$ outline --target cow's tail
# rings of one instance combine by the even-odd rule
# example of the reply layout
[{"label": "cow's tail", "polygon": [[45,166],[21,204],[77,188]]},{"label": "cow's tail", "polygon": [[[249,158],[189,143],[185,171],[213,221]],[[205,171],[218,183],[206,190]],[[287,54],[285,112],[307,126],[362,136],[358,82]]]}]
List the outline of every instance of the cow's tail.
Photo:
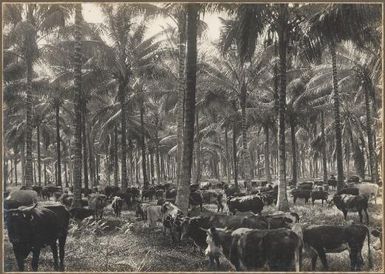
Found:
[{"label": "cow's tail", "polygon": [[373,264],[372,259],[370,245],[370,232],[368,227],[366,227],[367,235],[368,251],[368,263],[369,269],[372,269],[373,268]]}]

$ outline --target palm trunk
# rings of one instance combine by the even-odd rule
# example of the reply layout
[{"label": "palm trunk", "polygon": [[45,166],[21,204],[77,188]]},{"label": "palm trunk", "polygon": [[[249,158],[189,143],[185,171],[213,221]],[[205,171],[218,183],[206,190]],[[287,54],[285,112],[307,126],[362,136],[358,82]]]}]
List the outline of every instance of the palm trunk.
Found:
[{"label": "palm trunk", "polygon": [[280,4],[279,25],[279,54],[280,76],[279,106],[279,120],[278,137],[279,171],[279,187],[277,203],[278,210],[285,211],[289,211],[289,206],[287,197],[286,172],[286,159],[285,136],[285,123],[286,101],[286,52],[288,44],[288,13],[286,4]]},{"label": "palm trunk", "polygon": [[373,183],[377,183],[378,178],[377,169],[375,166],[374,152],[374,148],[373,143],[374,139],[372,133],[372,128],[371,130],[372,124],[372,120],[371,116],[369,100],[369,96],[367,88],[364,88],[365,93],[365,97],[366,125],[366,130],[368,142],[369,158],[369,162],[370,174],[372,174],[371,178],[371,182]]},{"label": "palm trunk", "polygon": [[156,133],[156,146],[155,150],[156,156],[156,166],[157,180],[157,184],[160,184],[161,182],[161,176],[162,178],[161,171],[161,159],[159,149],[158,138]]},{"label": "palm trunk", "polygon": [[237,152],[236,135],[236,125],[237,124],[233,123],[233,134],[232,138],[233,144],[233,156],[234,174],[234,182],[235,186],[237,189],[239,188],[238,183],[238,173],[237,156]]},{"label": "palm trunk", "polygon": [[266,139],[265,146],[265,173],[266,179],[268,183],[271,183],[270,163],[270,158],[269,160],[270,154],[270,143],[269,132],[269,128],[267,124],[264,125],[264,130]]},{"label": "palm trunk", "polygon": [[89,125],[86,132],[86,136],[88,147],[88,160],[90,172],[90,182],[91,188],[94,187],[95,187],[95,157],[93,147],[93,143],[91,139],[90,133],[91,129]]},{"label": "palm trunk", "polygon": [[226,125],[225,130],[225,144],[226,162],[226,168],[227,184],[230,185],[231,168],[230,155],[229,151],[228,136],[228,128]]},{"label": "palm trunk", "polygon": [[249,186],[251,179],[251,173],[250,154],[247,145],[247,131],[246,110],[246,102],[247,92],[246,85],[247,84],[243,83],[241,88],[241,92],[240,103],[241,107],[242,135],[242,142],[243,156],[244,174],[245,184]]},{"label": "palm trunk", "polygon": [[68,179],[67,166],[67,162],[65,159],[64,164],[64,168],[65,182],[65,186],[68,187]]},{"label": "palm trunk", "polygon": [[340,190],[343,186],[343,164],[342,141],[341,127],[340,116],[340,102],[338,87],[336,59],[335,42],[331,42],[330,47],[329,46],[332,59],[332,68],[333,90],[333,103],[335,124],[336,146],[337,170],[337,189]]},{"label": "palm trunk", "polygon": [[62,185],[61,170],[61,157],[60,130],[59,116],[60,110],[60,106],[61,105],[57,104],[55,106],[55,110],[56,116],[55,114],[56,124],[56,134],[57,158],[57,180],[56,184],[57,186],[61,186]]},{"label": "palm trunk", "polygon": [[127,150],[126,123],[127,119],[126,116],[126,84],[124,83],[120,83],[119,88],[119,94],[121,109],[121,187],[123,192],[125,192],[127,188],[128,184],[127,179],[127,162],[126,157]]},{"label": "palm trunk", "polygon": [[17,168],[17,158],[15,154],[14,163],[14,173],[15,181],[15,185],[16,187],[18,183]]},{"label": "palm trunk", "polygon": [[119,185],[119,177],[118,173],[119,169],[118,158],[118,129],[116,124],[114,127],[114,139],[113,150],[114,168],[114,186],[118,187]]},{"label": "palm trunk", "polygon": [[83,157],[83,161],[84,181],[84,187],[87,191],[89,188],[89,184],[88,165],[88,154],[87,145],[88,143],[87,138],[86,125],[87,121],[86,106],[85,91],[83,91],[82,98],[82,141]]},{"label": "palm trunk", "polygon": [[292,181],[295,187],[297,184],[298,177],[297,166],[297,151],[296,147],[295,128],[295,122],[292,120],[295,118],[291,118],[290,121],[291,136],[292,150]]},{"label": "palm trunk", "polygon": [[82,69],[81,56],[81,41],[82,37],[81,32],[82,8],[80,4],[75,5],[75,38],[74,61],[74,78],[75,102],[74,108],[75,116],[74,153],[74,162],[73,183],[73,187],[74,197],[72,205],[73,208],[81,208],[81,198],[82,172],[81,163],[82,158],[81,129],[81,122],[82,115],[81,111],[82,105],[82,89],[81,85],[82,77],[81,67]]},{"label": "palm trunk", "polygon": [[183,133],[182,173],[182,179],[179,184],[176,199],[176,203],[185,215],[187,214],[189,202],[191,174],[193,150],[194,144],[194,129],[195,107],[196,86],[197,46],[197,32],[198,6],[195,4],[187,4],[187,23],[186,27],[187,39],[186,73],[186,85],[185,108],[185,119]]},{"label": "palm trunk", "polygon": [[155,175],[155,170],[154,155],[153,151],[151,151],[150,155],[149,153],[150,159],[150,168],[151,182],[153,185],[154,181]]},{"label": "palm trunk", "polygon": [[40,141],[40,124],[38,124],[37,127],[37,149],[38,165],[38,185],[41,186],[41,158]]},{"label": "palm trunk", "polygon": [[182,145],[183,137],[183,108],[184,104],[185,82],[185,77],[184,73],[185,67],[185,51],[186,29],[186,15],[184,10],[180,12],[178,20],[179,40],[179,61],[178,70],[179,68],[178,77],[178,87],[177,116],[177,184],[179,184],[181,180],[182,153],[183,149],[183,143]]},{"label": "palm trunk", "polygon": [[27,54],[26,58],[27,68],[27,86],[26,91],[27,95],[26,118],[26,126],[25,137],[26,147],[25,164],[24,168],[25,168],[24,176],[23,176],[26,186],[32,186],[33,182],[33,177],[32,154],[32,75],[33,71],[32,64],[32,57]]},{"label": "palm trunk", "polygon": [[194,183],[199,184],[201,172],[201,152],[200,147],[199,128],[199,118],[198,109],[196,109],[195,121],[196,127],[196,148],[195,146],[196,152],[196,175]]},{"label": "palm trunk", "polygon": [[323,180],[326,184],[328,176],[327,175],[327,163],[326,146],[325,128],[324,119],[324,112],[321,112],[321,125],[322,143],[322,152],[323,170]]},{"label": "palm trunk", "polygon": [[147,167],[146,169],[146,146],[144,132],[144,101],[143,103],[144,98],[142,96],[141,101],[140,109],[140,113],[141,133],[141,147],[142,159],[142,163],[143,183],[143,188],[146,189],[148,188]]},{"label": "palm trunk", "polygon": [[24,186],[26,185],[25,182],[26,182],[25,177],[25,171],[26,167],[25,169],[26,164],[25,149],[25,138],[22,138],[21,151],[21,160],[22,176],[22,180],[21,184]]}]

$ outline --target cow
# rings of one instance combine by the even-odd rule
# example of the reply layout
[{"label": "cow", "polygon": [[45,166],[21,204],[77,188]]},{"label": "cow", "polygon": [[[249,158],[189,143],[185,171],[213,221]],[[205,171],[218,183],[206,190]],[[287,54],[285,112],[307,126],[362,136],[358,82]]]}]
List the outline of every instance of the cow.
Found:
[{"label": "cow", "polygon": [[43,200],[44,199],[50,199],[51,196],[56,192],[62,192],[62,191],[61,187],[53,185],[46,185],[48,186],[44,186],[41,192]]},{"label": "cow", "polygon": [[100,220],[103,216],[103,212],[104,208],[107,204],[107,199],[106,195],[102,194],[91,194],[89,197],[89,208],[94,211],[94,215],[95,219],[98,219],[100,216]]},{"label": "cow", "polygon": [[40,186],[32,186],[32,190],[36,191],[39,197],[42,197],[42,189],[44,189]]},{"label": "cow", "polygon": [[167,201],[172,202],[170,203],[175,203],[175,199],[176,199],[177,192],[176,188],[170,188],[172,189],[168,189],[166,192],[165,196]]},{"label": "cow", "polygon": [[233,231],[212,227],[207,232],[207,239],[208,247],[205,254],[209,256],[211,264],[213,264],[214,258],[219,267],[219,256],[222,252],[235,268],[238,271],[257,271],[267,267],[271,271],[300,271],[300,264],[301,242],[296,233],[289,229],[285,228],[273,229],[269,230],[265,229],[256,229],[240,228]]},{"label": "cow", "polygon": [[340,190],[335,194],[339,195],[345,194],[354,195],[359,195],[359,189],[356,187],[346,187]]},{"label": "cow", "polygon": [[281,214],[261,216],[252,216],[230,215],[215,215],[207,216],[185,217],[182,223],[182,233],[181,238],[182,240],[188,237],[190,237],[199,248],[203,251],[207,246],[205,239],[207,234],[201,228],[207,229],[213,226],[220,228],[237,229],[242,227],[249,228],[257,228],[261,229],[280,228],[284,227],[289,228],[291,223],[293,223],[292,217],[294,214],[295,222],[299,222],[299,216],[294,213],[287,214]]},{"label": "cow", "polygon": [[325,200],[325,202],[327,202],[328,196],[328,192],[326,191],[320,190],[316,190],[318,191],[312,191],[311,194],[312,203],[314,206],[314,202],[317,200],[321,200],[322,202],[322,207]]},{"label": "cow", "polygon": [[[40,251],[44,246],[50,245],[52,251],[54,260],[54,267],[55,271],[64,271],[64,249],[68,231],[69,217],[69,213],[64,206],[60,205],[55,206],[39,207],[35,204],[28,207],[22,206],[18,208],[5,210],[6,220],[6,224],[10,241],[12,243],[14,252],[18,266],[19,271],[24,271],[24,263],[25,259],[32,250],[33,255],[32,262],[32,270],[37,272],[38,268]],[[57,240],[59,243],[59,251],[60,265],[58,259]]]},{"label": "cow", "polygon": [[347,249],[349,250],[351,263],[351,271],[360,270],[363,264],[363,260],[361,252],[366,236],[368,237],[368,255],[369,267],[372,268],[372,263],[370,249],[370,234],[368,229],[365,225],[357,224],[352,224],[343,226],[327,225],[315,225],[303,228],[303,240],[306,253],[310,254],[312,261],[312,271],[315,271],[317,258],[320,257],[324,270],[328,270],[328,265],[326,257],[326,253],[339,253]]},{"label": "cow", "polygon": [[314,183],[312,182],[303,182],[298,184],[298,189],[305,190],[310,190],[310,192],[313,188]]},{"label": "cow", "polygon": [[157,221],[162,221],[162,206],[158,205],[151,205],[146,208],[147,217],[147,221],[150,228],[155,227]]},{"label": "cow", "polygon": [[116,217],[120,217],[121,216],[121,212],[123,203],[123,201],[120,197],[116,196],[114,196],[112,202],[112,204],[111,205],[116,216]]},{"label": "cow", "polygon": [[141,217],[143,221],[147,219],[146,216],[146,207],[145,209],[140,201],[137,201],[136,205],[135,216],[137,217]]},{"label": "cow", "polygon": [[120,191],[120,187],[116,186],[106,186],[104,189],[103,193],[110,199],[112,197],[116,196]]},{"label": "cow", "polygon": [[227,197],[228,196],[234,196],[235,193],[239,192],[239,188],[234,185],[229,185],[231,186],[225,185],[224,187],[224,191]]},{"label": "cow", "polygon": [[159,189],[155,191],[155,196],[157,200],[163,198],[164,194],[164,190],[160,189]]},{"label": "cow", "polygon": [[343,194],[339,195],[337,194],[333,196],[333,198],[332,203],[341,211],[342,211],[344,215],[344,219],[346,220],[348,211],[349,212],[358,212],[360,219],[361,224],[363,220],[362,211],[364,211],[366,216],[367,222],[368,225],[369,223],[369,218],[367,210],[368,206],[368,197],[364,195],[355,195]]},{"label": "cow", "polygon": [[228,197],[227,202],[228,207],[230,212],[234,214],[235,216],[236,211],[244,212],[249,211],[251,211],[256,214],[262,213],[261,212],[264,206],[264,204],[262,200],[259,196],[255,195],[246,195],[248,196],[240,197]]},{"label": "cow", "polygon": [[352,177],[351,175],[347,181],[349,183],[359,184],[360,182],[360,177],[356,175],[353,175]]},{"label": "cow", "polygon": [[155,195],[155,191],[156,192],[154,188],[150,188],[148,189],[144,189],[142,192],[142,201],[146,199],[149,199],[147,200],[151,201]]},{"label": "cow", "polygon": [[297,199],[300,198],[305,200],[305,204],[307,204],[309,199],[310,199],[311,195],[311,190],[305,189],[294,189],[291,192],[292,197],[293,195],[293,203],[295,204]]},{"label": "cow", "polygon": [[376,205],[377,203],[377,198],[379,187],[377,184],[371,183],[360,183],[362,184],[357,184],[356,187],[358,188],[360,196],[361,195],[366,195],[369,197],[369,201],[372,197],[374,200]]},{"label": "cow", "polygon": [[38,202],[38,196],[35,190],[16,190],[11,192],[10,192],[8,196],[5,200],[7,204],[6,206],[10,209],[12,208],[16,208],[20,206],[29,206]]},{"label": "cow", "polygon": [[219,193],[216,198],[217,210],[217,212],[221,211],[222,213],[224,208],[223,203],[223,197],[222,193]]},{"label": "cow", "polygon": [[328,183],[328,186],[335,189],[337,186],[337,181],[333,175],[332,175],[330,179],[329,179],[327,183]]},{"label": "cow", "polygon": [[[59,197],[58,201],[68,208],[71,208],[72,206],[74,196],[71,194],[64,193]],[[81,206],[83,207],[88,206],[88,199],[86,198],[81,198]]]},{"label": "cow", "polygon": [[201,182],[199,185],[200,189],[203,190],[207,190],[211,188],[212,186],[211,182]]},{"label": "cow", "polygon": [[194,191],[196,192],[191,192],[189,198],[189,205],[193,207],[198,205],[200,206],[200,210],[202,213],[203,205],[203,200],[202,193],[199,191]]},{"label": "cow", "polygon": [[69,211],[71,218],[75,219],[76,220],[82,220],[89,217],[94,215],[94,210],[90,210],[92,209],[81,207],[83,208],[73,208],[69,210]]},{"label": "cow", "polygon": [[166,235],[166,230],[169,229],[171,236],[173,242],[178,241],[180,241],[181,237],[181,230],[182,218],[184,217],[183,213],[178,207],[173,204],[169,202],[165,202],[161,207],[162,218],[163,228],[163,234]]}]

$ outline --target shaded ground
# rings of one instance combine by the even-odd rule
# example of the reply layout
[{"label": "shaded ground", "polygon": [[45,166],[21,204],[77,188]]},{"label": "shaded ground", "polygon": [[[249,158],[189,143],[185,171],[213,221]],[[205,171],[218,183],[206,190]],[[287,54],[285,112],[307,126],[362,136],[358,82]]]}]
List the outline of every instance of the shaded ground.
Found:
[{"label": "shaded ground", "polygon": [[[89,272],[104,271],[209,271],[207,259],[199,252],[194,252],[192,244],[187,242],[186,243],[172,244],[170,237],[163,235],[160,227],[151,230],[141,221],[136,219],[133,212],[124,211],[120,219],[113,217],[111,208],[107,208],[104,220],[98,223],[78,224],[72,221],[66,247],[66,255],[65,262],[67,271],[85,271]],[[344,223],[342,213],[333,207],[329,207],[318,204],[314,206],[304,205],[302,200],[295,205],[291,205],[291,209],[299,214],[302,222],[316,224],[340,224]],[[348,252],[345,251],[339,254],[328,254],[327,256],[331,271],[350,271],[350,263]],[[4,229],[4,271],[17,271],[15,260],[11,245],[8,240],[7,233]],[[382,217],[382,203],[375,205],[371,204],[369,210],[370,218],[370,227],[381,227]],[[40,258],[39,271],[53,271],[52,258],[50,248],[43,249]],[[380,271],[382,267],[382,253],[371,248],[374,265],[372,271]],[[225,259],[221,258],[221,271],[232,271],[231,266]],[[368,271],[367,260],[367,246],[365,241],[363,256],[365,263],[364,271]],[[348,219],[359,223],[358,214],[348,213]],[[304,271],[310,271],[310,260],[305,257],[304,266]],[[31,254],[27,259],[26,268],[30,271]],[[216,210],[215,205],[206,205],[205,210]],[[271,206],[265,208],[263,212],[273,212],[275,208]],[[321,271],[321,265],[318,260],[317,270]],[[371,238],[373,244],[375,239]]]}]

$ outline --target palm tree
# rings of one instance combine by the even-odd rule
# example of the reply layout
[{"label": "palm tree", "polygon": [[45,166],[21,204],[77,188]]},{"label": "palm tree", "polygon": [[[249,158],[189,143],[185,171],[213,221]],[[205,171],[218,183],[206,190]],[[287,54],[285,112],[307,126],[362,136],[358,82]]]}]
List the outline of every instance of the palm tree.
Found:
[{"label": "palm tree", "polygon": [[74,66],[74,89],[75,93],[74,104],[75,121],[73,149],[74,153],[73,187],[74,198],[72,205],[73,208],[77,208],[81,207],[81,188],[82,184],[81,179],[82,175],[81,173],[82,151],[81,135],[82,127],[82,123],[81,119],[82,115],[81,111],[82,105],[82,52],[81,54],[82,46],[81,40],[82,38],[81,27],[82,19],[82,7],[80,3],[75,6],[75,23]]},{"label": "palm tree", "polygon": [[[20,57],[24,60],[26,68],[25,72],[27,85],[26,92],[27,96],[26,103],[26,152],[25,175],[25,180],[27,187],[33,184],[32,162],[32,92],[33,65],[39,57],[39,48],[38,44],[40,40],[50,34],[51,31],[59,27],[64,26],[69,14],[68,6],[64,5],[60,5],[8,4],[5,7],[7,15],[5,18],[5,24],[11,25],[12,30],[10,32],[15,42],[14,48],[8,51],[9,54],[14,54]],[[26,18],[24,21],[22,15],[25,11]]]},{"label": "palm tree", "polygon": [[334,113],[336,142],[337,172],[338,189],[342,189],[343,179],[342,139],[340,113],[340,99],[338,86],[336,52],[336,46],[341,41],[350,40],[360,45],[364,45],[369,33],[368,30],[372,23],[377,21],[381,13],[379,6],[374,5],[370,7],[365,5],[353,4],[329,4],[327,7],[310,18],[308,22],[308,35],[313,42],[312,44],[316,46],[327,46],[331,55],[332,71]]},{"label": "palm tree", "polygon": [[186,85],[185,108],[185,120],[183,134],[183,146],[182,169],[182,179],[177,189],[176,203],[183,212],[187,215],[188,208],[190,189],[191,174],[194,139],[195,102],[196,85],[197,45],[197,32],[198,10],[198,6],[195,4],[187,4],[186,7],[187,18],[186,29],[187,33],[186,72]]}]

